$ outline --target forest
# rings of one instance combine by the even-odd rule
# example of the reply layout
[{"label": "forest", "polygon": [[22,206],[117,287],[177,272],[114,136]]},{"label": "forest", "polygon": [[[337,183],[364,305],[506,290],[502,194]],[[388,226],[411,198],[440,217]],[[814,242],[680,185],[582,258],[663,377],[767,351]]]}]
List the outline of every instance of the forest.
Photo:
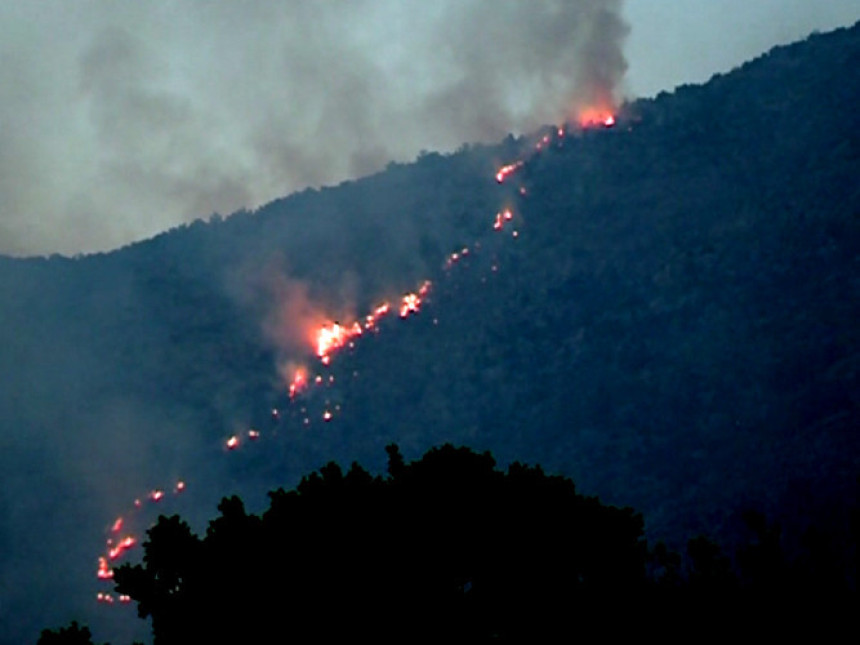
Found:
[{"label": "forest", "polygon": [[[141,618],[151,617],[154,643],[372,640],[387,643],[574,641],[579,638],[631,638],[648,634],[674,640],[684,635],[687,627],[666,624],[669,614],[684,614],[683,626],[694,622],[714,625],[714,634],[761,633],[770,638],[794,636],[808,629],[818,637],[850,629],[856,604],[856,578],[848,578],[813,529],[806,533],[803,552],[790,559],[780,545],[780,528],[753,511],[745,515],[749,538],[732,559],[704,535],[689,540],[684,557],[661,542],[650,548],[644,537],[642,516],[632,509],[612,507],[578,493],[572,481],[517,462],[500,472],[492,455],[444,444],[407,465],[396,444],[387,446],[387,477],[374,476],[354,461],[346,473],[335,461],[303,478],[295,490],[269,492],[270,506],[260,515],[248,514],[240,497],[223,498],[202,539],[178,516],[161,516],[149,531],[142,564],[121,566],[115,573],[116,590],[132,596]],[[74,623],[58,630],[44,630],[39,645],[92,643],[88,630]],[[660,630],[647,625],[657,618]]]},{"label": "forest", "polygon": [[[622,105],[613,128],[545,130],[489,145],[465,144],[453,154],[426,153],[370,177],[288,196],[255,210],[211,217],[112,252],[78,257],[0,258],[0,470],[5,474],[0,509],[0,604],[17,622],[0,640],[31,642],[46,625],[88,625],[96,634],[133,622],[131,641],[147,624],[94,605],[94,568],[106,527],[138,496],[181,477],[189,489],[157,525],[135,584],[146,586],[148,560],[161,530],[184,535],[191,552],[222,548],[241,534],[295,534],[266,520],[325,490],[366,491],[371,506],[396,494],[399,479],[368,475],[386,469],[385,446],[393,444],[415,465],[446,443],[490,454],[506,474],[485,475],[494,481],[541,476],[514,463],[538,464],[577,486],[549,478],[569,503],[595,512],[633,541],[630,570],[612,572],[638,584],[692,584],[701,568],[722,581],[729,558],[732,586],[752,584],[739,556],[750,544],[779,545],[782,572],[827,552],[833,560],[812,570],[834,572],[856,593],[856,513],[860,467],[860,192],[859,25],[774,50],[708,82]],[[348,320],[413,289],[425,279],[433,285],[419,313],[404,320],[394,315],[322,367],[297,318]],[[482,635],[522,633],[514,615],[490,616],[472,573],[456,567],[442,583],[431,576],[403,580],[444,605]],[[291,400],[283,372],[292,364],[307,365],[323,384]],[[170,606],[154,591],[153,629],[172,633]],[[236,451],[224,451],[224,439],[252,427],[261,437]],[[332,467],[300,484],[309,471],[331,462],[363,464],[345,474]],[[508,180],[496,181],[500,166],[522,160]],[[377,577],[373,593],[387,599],[395,592]],[[668,572],[653,578],[654,558],[663,553]],[[505,563],[479,563],[484,575],[497,576]],[[494,219],[506,208],[513,214],[502,230],[494,230]],[[540,581],[548,595],[580,592]],[[297,486],[300,493],[265,496],[266,491]],[[475,593],[445,596],[471,581]],[[205,529],[221,499],[222,519]],[[325,581],[308,573],[307,583],[318,590]],[[375,540],[350,527],[356,540]],[[243,556],[222,566],[242,568]]]}]

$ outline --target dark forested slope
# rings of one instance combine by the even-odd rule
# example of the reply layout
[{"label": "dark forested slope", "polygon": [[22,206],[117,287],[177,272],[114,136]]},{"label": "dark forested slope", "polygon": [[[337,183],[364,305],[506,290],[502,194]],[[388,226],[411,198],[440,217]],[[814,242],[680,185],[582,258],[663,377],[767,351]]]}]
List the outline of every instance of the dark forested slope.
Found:
[{"label": "dark forested slope", "polygon": [[[377,466],[382,446],[395,440],[410,458],[445,440],[491,450],[502,463],[518,458],[572,476],[582,491],[642,510],[650,532],[685,539],[693,529],[730,534],[732,513],[748,505],[761,506],[788,524],[813,511],[837,527],[842,517],[834,501],[851,496],[858,471],[860,336],[860,165],[858,161],[860,28],[855,26],[774,51],[708,83],[625,105],[615,128],[571,133],[534,155],[527,139],[420,158],[359,181],[293,195],[257,210],[189,225],[114,252],[78,258],[0,259],[0,468],[5,475],[0,505],[0,569],[3,611],[36,618],[27,630],[64,620],[67,606],[78,618],[91,608],[87,587],[105,524],[141,491],[181,474],[199,503],[263,482],[286,482],[332,458]],[[288,360],[314,365],[313,348],[296,343],[288,314],[312,306],[341,318],[413,287],[425,278],[435,285],[418,317],[386,320],[381,332],[336,357],[329,371],[337,384],[289,405],[277,365]],[[227,457],[220,448],[225,436],[251,425],[263,430],[261,441]],[[492,231],[493,216],[504,206],[513,209],[518,237]],[[497,166],[527,155],[528,161],[502,186],[493,179]],[[316,413],[325,406],[337,407],[335,420],[304,427],[302,407]],[[470,257],[446,269],[445,259],[466,244]],[[269,417],[273,406],[285,411],[277,424]]]}]

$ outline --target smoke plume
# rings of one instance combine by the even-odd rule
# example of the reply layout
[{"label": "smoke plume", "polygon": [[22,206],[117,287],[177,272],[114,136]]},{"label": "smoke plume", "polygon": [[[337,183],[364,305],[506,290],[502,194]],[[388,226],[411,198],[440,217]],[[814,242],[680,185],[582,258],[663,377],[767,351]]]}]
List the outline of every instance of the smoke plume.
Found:
[{"label": "smoke plume", "polygon": [[0,24],[6,24],[0,78],[0,252],[14,254],[87,252],[115,247],[196,218],[256,206],[304,186],[329,184],[378,170],[389,160],[411,160],[421,149],[450,150],[465,142],[486,141],[572,116],[581,105],[612,100],[626,66],[621,48],[628,30],[621,16],[621,0],[543,0],[529,3],[510,0],[449,0],[431,3],[362,0],[346,3],[301,2],[181,3],[90,2],[70,4],[8,3],[0,7]]}]

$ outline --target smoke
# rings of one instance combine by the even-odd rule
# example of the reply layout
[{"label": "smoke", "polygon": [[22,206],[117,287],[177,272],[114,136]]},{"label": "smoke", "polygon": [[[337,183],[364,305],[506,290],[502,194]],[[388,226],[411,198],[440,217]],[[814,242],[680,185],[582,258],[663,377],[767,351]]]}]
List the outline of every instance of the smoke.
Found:
[{"label": "smoke", "polygon": [[3,65],[0,75],[0,252],[14,254],[87,252],[115,247],[193,219],[258,205],[304,186],[328,184],[376,171],[390,160],[410,160],[422,149],[451,150],[465,142],[486,141],[569,117],[584,103],[612,100],[626,66],[622,48],[628,29],[621,17],[621,0],[544,0],[540,2],[474,0],[408,4],[392,0],[321,3],[305,1],[277,4],[261,1],[234,3],[1,3]]}]

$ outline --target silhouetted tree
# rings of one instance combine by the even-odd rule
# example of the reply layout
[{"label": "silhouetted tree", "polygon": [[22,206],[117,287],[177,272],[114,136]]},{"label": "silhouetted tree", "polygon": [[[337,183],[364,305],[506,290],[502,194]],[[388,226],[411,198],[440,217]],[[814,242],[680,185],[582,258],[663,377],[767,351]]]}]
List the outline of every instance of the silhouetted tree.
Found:
[{"label": "silhouetted tree", "polygon": [[42,631],[37,645],[93,645],[92,636],[88,627],[84,626],[79,626],[76,621],[72,621],[69,626],[53,630],[46,629]]},{"label": "silhouetted tree", "polygon": [[248,516],[238,497],[224,499],[203,540],[198,539],[178,517],[163,518],[148,532],[143,565],[120,567],[116,572],[117,590],[137,600],[141,617],[151,615],[156,643],[214,639],[254,641],[279,630],[287,636],[319,639],[371,637],[376,642],[477,639],[492,637],[531,638],[543,634],[571,635],[595,625],[596,611],[619,598],[640,593],[646,582],[642,517],[628,509],[613,508],[577,493],[571,481],[515,462],[506,473],[498,470],[492,455],[446,445],[428,452],[422,459],[406,465],[396,446],[388,446],[389,478],[374,477],[355,463],[346,474],[334,462],[305,477],[293,492],[273,491],[269,509],[260,517]]}]

